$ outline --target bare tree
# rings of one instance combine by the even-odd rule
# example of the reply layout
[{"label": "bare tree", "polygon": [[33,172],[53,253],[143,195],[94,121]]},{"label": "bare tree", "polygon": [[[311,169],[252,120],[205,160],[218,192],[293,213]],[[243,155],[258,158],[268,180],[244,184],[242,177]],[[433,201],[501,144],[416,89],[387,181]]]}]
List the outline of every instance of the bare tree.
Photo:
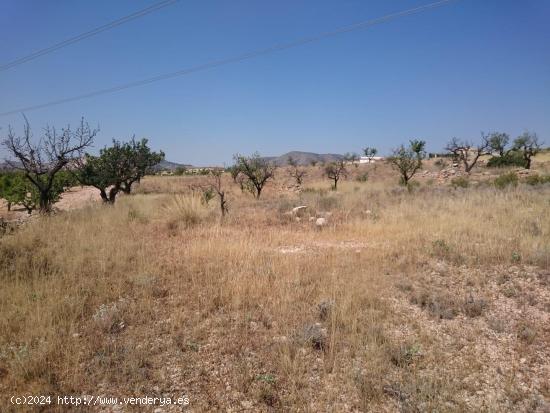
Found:
[{"label": "bare tree", "polygon": [[79,127],[74,132],[70,127],[64,128],[59,132],[53,127],[46,127],[42,136],[37,143],[32,143],[32,134],[28,120],[25,118],[24,132],[22,137],[16,136],[10,126],[7,137],[2,143],[16,160],[7,161],[11,167],[22,171],[25,176],[37,190],[39,199],[39,209],[41,213],[49,212],[56,197],[54,192],[55,177],[63,168],[76,162],[82,157],[84,149],[92,145],[93,140],[99,129],[91,129],[82,117]]},{"label": "bare tree", "polygon": [[222,219],[224,218],[226,214],[229,210],[227,203],[226,194],[223,185],[222,179],[223,171],[221,170],[212,170],[210,174],[210,186],[215,193],[216,193],[218,197],[220,210]]},{"label": "bare tree", "polygon": [[228,204],[222,178],[223,174],[223,170],[219,169],[210,170],[206,179],[206,182],[202,183],[189,185],[190,190],[194,193],[199,190],[202,194],[202,199],[205,204],[208,204],[210,200],[217,196],[219,201],[219,204],[222,220],[229,211]]},{"label": "bare tree", "polygon": [[241,182],[241,189],[246,189],[252,193],[259,200],[262,191],[267,182],[274,177],[276,166],[260,156],[257,152],[248,157],[238,154],[234,155],[235,165],[239,172],[238,175],[244,179]]},{"label": "bare tree", "polygon": [[290,156],[289,157],[287,162],[290,167],[289,175],[290,175],[295,181],[298,186],[301,186],[304,178],[307,174],[306,170],[302,168],[300,168],[298,163],[295,159]]},{"label": "bare tree", "polygon": [[476,164],[481,155],[488,154],[491,147],[489,136],[482,133],[481,138],[482,140],[480,144],[474,147],[473,143],[466,141],[461,141],[454,137],[447,145],[445,149],[452,154],[454,159],[459,162],[462,162],[466,173],[469,173]]},{"label": "bare tree", "polygon": [[538,137],[535,133],[525,132],[515,139],[513,145],[513,150],[521,152],[524,160],[526,169],[531,169],[531,158],[540,152],[542,144],[538,139]]},{"label": "bare tree", "polygon": [[388,162],[396,169],[400,172],[400,182],[407,187],[410,180],[422,166],[422,160],[425,156],[425,141],[417,140],[411,140],[408,147],[402,145],[396,149],[393,150],[393,154],[388,158]]},{"label": "bare tree", "polygon": [[326,176],[333,181],[332,189],[336,191],[338,182],[342,177],[346,177],[348,174],[347,167],[345,159],[341,159],[330,163],[326,165],[324,171]]}]

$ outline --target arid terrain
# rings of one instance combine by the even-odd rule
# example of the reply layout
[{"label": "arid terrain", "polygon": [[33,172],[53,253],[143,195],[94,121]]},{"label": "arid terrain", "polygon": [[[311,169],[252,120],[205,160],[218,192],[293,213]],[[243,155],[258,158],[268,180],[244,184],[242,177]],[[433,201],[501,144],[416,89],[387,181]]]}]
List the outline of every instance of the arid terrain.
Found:
[{"label": "arid terrain", "polygon": [[[285,168],[280,168],[258,201],[238,187],[227,173],[223,175],[230,213],[222,221],[215,198],[206,203],[191,186],[206,178],[198,176],[147,176],[132,195],[120,196],[113,207],[102,205],[94,188],[74,188],[62,197],[55,215],[27,220],[23,211],[16,211],[3,217],[25,221],[0,239],[0,395],[24,394],[189,397],[185,411],[383,412],[550,412],[550,184],[527,185],[526,176],[549,173],[548,159],[538,158],[532,171],[518,171],[519,184],[496,188],[493,180],[509,170],[489,169],[480,164],[464,182],[452,180],[465,175],[445,162],[428,161],[409,191],[398,185],[396,173],[384,162],[349,168],[350,174],[333,192],[319,167],[308,167],[302,190],[296,190]],[[91,411],[182,411],[182,406],[103,406],[92,407]],[[71,409],[54,405],[28,411],[66,411]],[[27,411],[7,404],[7,411]]]}]

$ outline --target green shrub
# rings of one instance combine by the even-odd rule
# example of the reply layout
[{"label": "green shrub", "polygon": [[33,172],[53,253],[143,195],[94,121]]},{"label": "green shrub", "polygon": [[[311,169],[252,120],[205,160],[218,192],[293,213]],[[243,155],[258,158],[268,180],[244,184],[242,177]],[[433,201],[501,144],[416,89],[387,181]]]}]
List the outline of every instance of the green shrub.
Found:
[{"label": "green shrub", "polygon": [[469,181],[467,178],[463,177],[456,177],[451,180],[451,184],[453,188],[467,188],[469,185]]},{"label": "green shrub", "polygon": [[487,167],[506,167],[513,166],[525,168],[527,166],[527,162],[525,160],[519,152],[509,152],[502,156],[495,156],[491,158],[487,163]]},{"label": "green shrub", "polygon": [[539,175],[530,175],[525,179],[525,183],[526,183],[533,186],[548,183],[550,183],[550,175],[541,176]]},{"label": "green shrub", "polygon": [[511,173],[504,174],[498,177],[494,180],[494,186],[500,189],[503,189],[511,185],[512,186],[517,186],[518,182],[518,175],[513,172],[509,172]]}]

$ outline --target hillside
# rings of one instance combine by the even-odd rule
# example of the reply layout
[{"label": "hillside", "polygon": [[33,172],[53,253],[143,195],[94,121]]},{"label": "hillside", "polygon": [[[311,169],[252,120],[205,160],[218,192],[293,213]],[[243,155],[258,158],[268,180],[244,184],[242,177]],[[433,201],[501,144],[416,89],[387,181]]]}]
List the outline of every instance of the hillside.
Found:
[{"label": "hillside", "polygon": [[165,160],[163,160],[157,165],[153,168],[156,171],[161,171],[165,170],[168,171],[174,171],[179,167],[190,168],[194,167],[191,165],[178,163]]},{"label": "hillside", "polygon": [[263,157],[279,166],[287,165],[290,157],[298,162],[299,165],[309,165],[313,162],[319,163],[323,163],[335,161],[343,158],[343,155],[337,154],[321,154],[309,152],[292,151],[276,157]]}]

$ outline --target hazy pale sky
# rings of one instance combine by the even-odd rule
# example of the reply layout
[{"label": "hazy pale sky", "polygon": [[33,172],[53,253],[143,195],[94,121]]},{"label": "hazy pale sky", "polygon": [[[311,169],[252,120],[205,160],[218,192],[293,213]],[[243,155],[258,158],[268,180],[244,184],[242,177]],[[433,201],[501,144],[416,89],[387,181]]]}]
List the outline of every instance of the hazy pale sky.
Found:
[{"label": "hazy pale sky", "polygon": [[[481,131],[503,131],[515,136],[529,128],[550,145],[550,0],[457,0],[441,7],[358,31],[327,38],[317,42],[249,60],[106,95],[26,112],[36,135],[45,124],[61,127],[69,123],[75,125],[82,116],[102,129],[95,143],[95,151],[113,138],[148,137],[154,149],[164,149],[168,160],[199,165],[229,163],[235,152],[277,155],[292,150],[343,153],[375,145],[382,154],[413,137],[426,140],[430,151],[439,151],[450,137],[477,139]],[[0,72],[0,113],[89,92],[233,56],[429,3],[416,0],[261,1],[257,0],[205,1],[182,0],[168,7],[19,66]],[[149,0],[85,1],[59,0],[1,0],[0,5],[0,65],[109,22],[155,3]],[[0,117],[0,135],[5,136],[7,125],[22,130],[23,116],[19,114]]]}]

